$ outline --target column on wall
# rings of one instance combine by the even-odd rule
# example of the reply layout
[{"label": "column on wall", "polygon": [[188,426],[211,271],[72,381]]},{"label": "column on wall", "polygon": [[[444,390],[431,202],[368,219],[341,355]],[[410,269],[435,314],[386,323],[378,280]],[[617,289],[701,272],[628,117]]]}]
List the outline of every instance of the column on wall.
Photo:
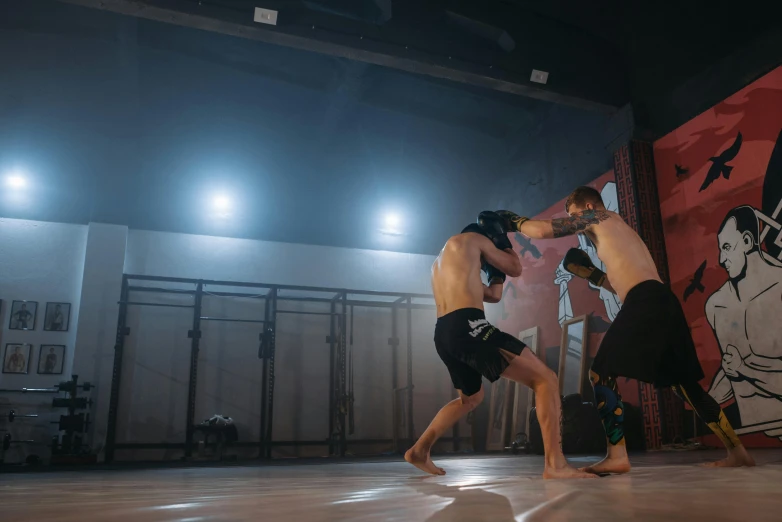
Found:
[{"label": "column on wall", "polygon": [[92,395],[90,438],[93,447],[102,447],[105,434],[112,380],[112,373],[118,313],[128,231],[126,226],[90,223],[88,233],[81,294],[81,301],[72,373],[79,375],[80,382],[90,381],[96,388]]},{"label": "column on wall", "polygon": [[[619,147],[614,153],[614,170],[616,178],[618,199],[620,212],[626,221],[640,236],[646,244],[654,260],[661,278],[666,284],[670,283],[654,165],[652,143],[632,140]],[[683,404],[676,400],[671,390],[657,390],[650,384],[639,382],[640,405],[642,412],[647,449],[658,449],[662,444],[671,443],[682,434],[683,424]]]}]

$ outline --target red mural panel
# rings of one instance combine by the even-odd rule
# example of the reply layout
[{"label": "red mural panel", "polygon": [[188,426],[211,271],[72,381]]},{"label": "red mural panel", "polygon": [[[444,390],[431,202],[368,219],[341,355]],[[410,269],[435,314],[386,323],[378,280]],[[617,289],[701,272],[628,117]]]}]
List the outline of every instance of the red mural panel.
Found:
[{"label": "red mural panel", "polygon": [[[651,218],[649,205],[651,204],[650,183],[654,176],[652,162],[645,150],[649,148],[646,143],[632,142],[623,146],[614,153],[618,203],[618,211],[629,225],[642,237],[651,251],[654,242],[650,241],[651,231],[649,225]],[[662,429],[659,411],[658,396],[653,386],[647,383],[637,382],[639,405],[642,413],[646,447],[650,449],[658,449],[663,443]],[[651,252],[659,267],[659,260],[663,254]]]},{"label": "red mural panel", "polygon": [[[574,278],[561,270],[560,264],[565,254],[570,248],[579,247],[586,250],[597,264],[599,260],[583,238],[573,236],[550,240],[530,240],[520,234],[510,235],[515,251],[519,253],[523,267],[522,277],[508,279],[505,286],[503,299],[499,304],[487,306],[487,314],[492,322],[504,331],[516,336],[528,328],[539,327],[538,351],[543,360],[558,361],[562,333],[561,320],[587,314],[593,315],[589,324],[588,363],[594,357],[604,334],[619,308],[618,299],[609,292],[590,286],[586,280]],[[617,193],[612,170],[588,184],[603,193],[608,208],[617,207]],[[636,382],[621,378],[620,387],[624,400],[630,404],[638,405],[640,400]],[[564,207],[566,193],[561,200],[533,218],[548,219],[567,216]],[[521,213],[524,209],[509,209]]]},{"label": "red mural panel", "polygon": [[782,435],[782,329],[778,326],[782,313],[782,67],[771,72],[654,143],[654,157],[663,228],[672,287],[682,302],[706,376],[702,384],[721,405],[746,444],[753,446],[780,446]]}]

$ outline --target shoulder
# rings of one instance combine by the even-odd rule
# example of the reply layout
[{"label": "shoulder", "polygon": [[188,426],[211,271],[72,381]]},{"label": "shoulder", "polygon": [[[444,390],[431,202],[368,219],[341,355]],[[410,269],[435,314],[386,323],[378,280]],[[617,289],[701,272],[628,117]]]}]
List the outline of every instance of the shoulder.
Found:
[{"label": "shoulder", "polygon": [[705,307],[708,314],[714,312],[716,307],[728,304],[732,296],[732,290],[729,282],[726,282],[707,299]]},{"label": "shoulder", "polygon": [[473,247],[481,248],[479,247],[487,242],[491,244],[490,240],[481,234],[473,232],[468,232],[464,233],[458,234],[449,238],[445,245],[445,249],[463,249]]},{"label": "shoulder", "polygon": [[604,209],[594,209],[590,210],[585,210],[572,214],[571,219],[584,221],[596,224],[614,218],[622,219],[618,214]]},{"label": "shoulder", "polygon": [[768,280],[771,284],[778,283],[782,282],[782,266],[776,264],[778,261],[772,257],[767,254],[763,257],[764,264],[763,269],[764,275],[764,279]]}]

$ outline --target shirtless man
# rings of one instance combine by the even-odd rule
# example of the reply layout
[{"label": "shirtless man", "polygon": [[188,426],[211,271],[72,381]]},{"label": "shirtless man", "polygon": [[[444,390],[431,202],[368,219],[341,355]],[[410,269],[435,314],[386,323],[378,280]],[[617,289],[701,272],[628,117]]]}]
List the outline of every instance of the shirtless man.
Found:
[{"label": "shirtless man", "polygon": [[[463,417],[476,408],[483,398],[482,376],[493,382],[502,377],[525,384],[534,390],[538,415],[544,440],[545,458],[543,478],[589,478],[595,476],[570,467],[562,452],[559,420],[561,408],[556,376],[516,338],[500,331],[485,320],[483,302],[496,303],[501,300],[505,276],[520,277],[522,269],[519,258],[513,251],[501,218],[493,212],[485,212],[479,218],[479,224],[473,224],[448,240],[432,267],[432,283],[438,318],[435,330],[435,343],[438,354],[448,369],[454,386],[460,396],[443,407],[413,447],[406,452],[405,460],[426,472],[435,475],[444,475],[445,471],[432,463],[430,451],[437,439]],[[488,274],[489,287],[481,282],[481,269]]]},{"label": "shirtless man", "polygon": [[506,211],[498,211],[506,221],[506,226],[533,239],[557,238],[580,233],[586,234],[596,247],[598,256],[605,266],[607,275],[593,266],[588,256],[574,248],[565,258],[565,268],[573,274],[587,279],[616,293],[623,305],[604,337],[590,371],[597,407],[606,432],[608,447],[606,459],[584,469],[595,474],[628,472],[631,468],[626,449],[623,427],[623,406],[616,382],[616,377],[623,376],[664,387],[671,386],[679,397],[685,400],[727,447],[728,458],[711,465],[735,467],[755,465],[716,402],[697,382],[704,377],[687,322],[678,299],[661,280],[654,262],[644,242],[617,214],[606,210],[599,192],[589,187],[579,187],[567,198],[565,208],[569,217],[550,220],[530,220]]},{"label": "shirtless man", "polygon": [[779,437],[782,433],[782,352],[778,324],[782,311],[782,267],[778,261],[764,253],[759,246],[760,232],[758,218],[753,207],[741,206],[728,212],[718,232],[720,264],[728,273],[728,281],[708,298],[705,308],[707,318],[717,338],[722,354],[722,366],[713,379],[709,393],[720,404],[734,397],[739,410],[743,432],[765,431],[768,436]]}]

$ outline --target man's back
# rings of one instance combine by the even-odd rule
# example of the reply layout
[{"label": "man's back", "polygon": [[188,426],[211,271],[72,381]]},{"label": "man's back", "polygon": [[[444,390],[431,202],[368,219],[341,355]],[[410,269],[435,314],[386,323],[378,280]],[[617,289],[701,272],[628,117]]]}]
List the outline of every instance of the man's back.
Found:
[{"label": "man's back", "polygon": [[432,287],[437,307],[437,316],[440,317],[453,311],[464,308],[476,308],[483,309],[483,299],[484,295],[483,286],[480,275],[481,265],[481,253],[479,243],[481,237],[476,234],[460,234],[450,238],[446,243],[432,266]]},{"label": "man's back", "polygon": [[623,303],[627,294],[634,286],[644,281],[651,280],[661,281],[656,266],[646,245],[634,230],[624,222],[620,216],[613,212],[603,211],[610,215],[609,219],[604,220],[588,229],[586,233],[596,245],[599,259],[605,264],[607,277],[620,299]]}]

